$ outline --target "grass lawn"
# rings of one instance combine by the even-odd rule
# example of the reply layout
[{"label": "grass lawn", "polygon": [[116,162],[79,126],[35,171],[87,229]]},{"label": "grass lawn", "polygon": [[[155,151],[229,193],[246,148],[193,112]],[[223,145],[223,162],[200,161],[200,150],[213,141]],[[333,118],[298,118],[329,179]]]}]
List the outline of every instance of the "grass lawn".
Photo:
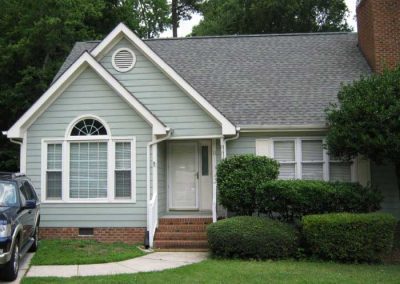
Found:
[{"label": "grass lawn", "polygon": [[137,245],[129,245],[122,243],[107,244],[101,243],[91,240],[40,240],[39,247],[31,262],[32,265],[60,265],[83,264],[90,264],[120,261],[144,255],[142,251],[137,248]]},{"label": "grass lawn", "polygon": [[352,265],[305,261],[268,261],[264,262],[229,260],[207,260],[203,262],[175,269],[157,272],[96,277],[52,278],[25,278],[22,283],[24,284],[49,283],[162,283],[177,283],[181,284],[188,283],[192,284],[197,283],[364,283],[399,283],[400,275],[400,265]]}]

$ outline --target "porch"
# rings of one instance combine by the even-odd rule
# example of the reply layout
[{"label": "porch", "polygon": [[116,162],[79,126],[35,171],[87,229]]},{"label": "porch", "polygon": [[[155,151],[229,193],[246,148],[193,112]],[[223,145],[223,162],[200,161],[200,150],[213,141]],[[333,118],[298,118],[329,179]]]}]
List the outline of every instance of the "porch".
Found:
[{"label": "porch", "polygon": [[150,146],[151,162],[149,173],[151,181],[148,193],[148,221],[149,243],[150,247],[165,248],[184,248],[201,249],[206,247],[206,225],[217,220],[218,216],[224,214],[223,210],[218,210],[217,205],[216,180],[216,166],[221,157],[221,137],[215,138],[183,139],[169,139]]}]

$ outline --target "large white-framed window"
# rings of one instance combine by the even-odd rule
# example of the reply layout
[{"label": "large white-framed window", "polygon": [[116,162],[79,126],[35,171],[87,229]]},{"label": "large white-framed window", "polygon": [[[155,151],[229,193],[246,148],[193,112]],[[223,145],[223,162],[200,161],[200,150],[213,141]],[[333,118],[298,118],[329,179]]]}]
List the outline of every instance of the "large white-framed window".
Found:
[{"label": "large white-framed window", "polygon": [[327,150],[324,147],[324,137],[280,137],[278,138],[256,139],[256,151],[257,155],[264,155],[276,159],[280,165],[280,170],[279,179],[298,179],[315,180],[356,182],[355,167],[355,162],[349,162],[329,157]]},{"label": "large white-framed window", "polygon": [[97,116],[87,115],[78,118],[71,122],[63,139],[55,138],[42,139],[42,202],[56,203],[61,202],[91,203],[100,202],[136,202],[136,137],[113,137],[107,123]]}]

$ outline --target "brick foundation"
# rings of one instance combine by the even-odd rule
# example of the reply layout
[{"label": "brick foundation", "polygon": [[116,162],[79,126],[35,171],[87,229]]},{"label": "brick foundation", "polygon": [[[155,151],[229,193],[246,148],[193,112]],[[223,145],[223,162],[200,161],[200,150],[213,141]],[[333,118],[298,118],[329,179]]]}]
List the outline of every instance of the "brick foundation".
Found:
[{"label": "brick foundation", "polygon": [[69,227],[65,228],[51,227],[40,227],[39,231],[39,235],[40,239],[89,239],[96,240],[100,242],[110,243],[117,242],[122,242],[130,244],[143,243],[146,229],[142,228],[116,227],[118,228],[110,227],[97,227],[93,228],[93,236],[79,236],[79,228]]}]

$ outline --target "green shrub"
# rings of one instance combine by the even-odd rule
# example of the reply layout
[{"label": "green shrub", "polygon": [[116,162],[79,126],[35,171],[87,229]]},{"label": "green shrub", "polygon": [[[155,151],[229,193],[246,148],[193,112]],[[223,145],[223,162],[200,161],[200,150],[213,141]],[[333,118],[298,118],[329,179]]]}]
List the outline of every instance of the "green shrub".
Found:
[{"label": "green shrub", "polygon": [[259,212],[266,213],[271,216],[275,216],[286,221],[292,221],[296,219],[300,219],[303,215],[338,212],[342,212],[365,213],[375,211],[379,209],[382,198],[381,194],[374,188],[368,187],[364,187],[357,183],[330,182],[302,180],[273,180],[261,184],[257,189],[256,201],[259,206]]},{"label": "green shrub", "polygon": [[217,167],[217,180],[219,196],[219,202],[226,208],[231,211],[235,212],[240,215],[251,215],[257,208],[257,202],[255,198],[256,192],[256,188],[259,184],[269,180],[276,179],[279,173],[279,164],[274,160],[269,158],[252,155],[238,155],[226,159],[220,162]]},{"label": "green shrub", "polygon": [[297,239],[296,230],[288,225],[277,221],[266,218],[245,216],[240,216],[219,221],[208,226],[207,233],[209,246],[213,254],[220,257],[235,258],[247,258],[260,259],[273,258],[273,259],[293,256],[297,248]]},{"label": "green shrub", "polygon": [[306,250],[316,257],[323,259],[342,261],[371,262],[380,261],[383,255],[387,254],[392,249],[395,228],[396,224],[396,220],[392,215],[383,213],[354,214],[348,213],[336,213],[334,214],[312,215],[303,217],[302,226],[303,236]]}]

